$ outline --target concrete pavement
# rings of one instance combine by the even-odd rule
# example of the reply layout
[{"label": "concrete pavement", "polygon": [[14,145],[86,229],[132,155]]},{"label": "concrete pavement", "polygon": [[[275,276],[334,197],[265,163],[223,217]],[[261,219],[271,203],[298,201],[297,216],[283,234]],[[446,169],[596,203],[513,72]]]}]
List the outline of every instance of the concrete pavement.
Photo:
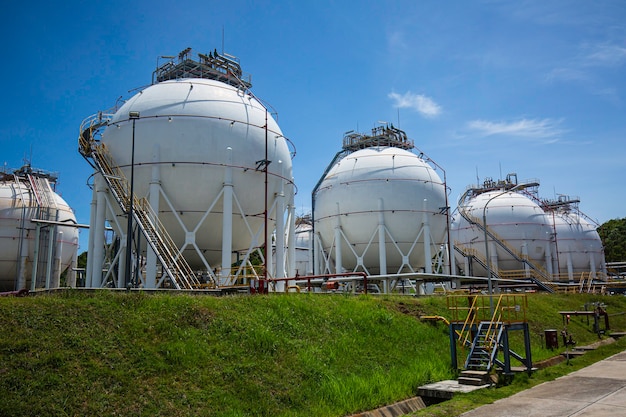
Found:
[{"label": "concrete pavement", "polygon": [[550,416],[557,417],[565,416],[576,417],[584,416],[603,417],[626,416],[626,351],[620,353],[575,372],[552,381],[544,383],[509,397],[464,413],[461,417],[522,417],[537,416],[546,417]]}]

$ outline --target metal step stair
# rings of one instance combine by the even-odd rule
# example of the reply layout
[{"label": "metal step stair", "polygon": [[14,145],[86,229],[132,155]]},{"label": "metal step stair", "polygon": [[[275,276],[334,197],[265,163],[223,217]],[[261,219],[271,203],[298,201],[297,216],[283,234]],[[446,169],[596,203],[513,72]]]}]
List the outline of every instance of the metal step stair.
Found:
[{"label": "metal step stair", "polygon": [[130,195],[130,186],[122,171],[114,161],[105,144],[96,139],[101,134],[100,130],[106,126],[112,117],[101,113],[86,120],[81,127],[79,139],[79,151],[101,174],[105,180],[112,194],[122,210],[127,214],[130,210],[131,197],[133,204],[133,218],[150,246],[153,250],[163,268],[163,272],[168,276],[176,289],[192,289],[200,287],[200,283],[194,272],[183,257],[181,256],[177,247],[163,226],[145,198],[140,199],[135,195]]},{"label": "metal step stair", "polygon": [[502,322],[483,321],[479,324],[478,329],[472,343],[471,349],[466,360],[464,368],[467,370],[482,371],[489,371],[492,367],[496,357],[502,333],[504,327]]}]

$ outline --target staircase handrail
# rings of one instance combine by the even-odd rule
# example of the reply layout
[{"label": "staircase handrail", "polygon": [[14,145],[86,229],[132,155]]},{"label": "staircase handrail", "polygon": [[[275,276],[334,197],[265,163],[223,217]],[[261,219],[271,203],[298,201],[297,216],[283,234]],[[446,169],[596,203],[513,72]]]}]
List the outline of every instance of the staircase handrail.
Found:
[{"label": "staircase handrail", "polygon": [[177,289],[181,289],[181,285],[186,289],[192,289],[200,285],[199,281],[186,261],[179,253],[178,249],[146,199],[140,199],[135,195],[129,196],[127,192],[130,188],[128,181],[119,166],[115,164],[105,144],[94,139],[95,135],[99,134],[100,129],[108,124],[108,115],[100,113],[86,119],[81,126],[81,131],[79,137],[79,151],[86,158],[91,158],[95,163],[97,168],[104,178],[121,209],[128,213],[130,209],[131,197],[133,205],[139,209],[133,211],[133,216],[140,228],[146,240],[155,253],[167,275]]},{"label": "staircase handrail", "polygon": [[530,278],[540,287],[549,292],[554,292],[551,285],[548,272],[542,267],[510,246],[505,240],[501,238],[486,225],[468,213],[466,211],[464,207],[459,207],[459,212],[470,224],[475,225],[486,233],[492,240],[506,251],[518,261],[527,265],[539,274],[538,276],[532,275]]}]

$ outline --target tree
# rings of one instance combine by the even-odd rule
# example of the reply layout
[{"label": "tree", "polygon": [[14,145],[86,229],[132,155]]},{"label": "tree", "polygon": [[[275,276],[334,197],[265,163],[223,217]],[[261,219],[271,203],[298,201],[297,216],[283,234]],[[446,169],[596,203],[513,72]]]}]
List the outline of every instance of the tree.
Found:
[{"label": "tree", "polygon": [[605,257],[606,262],[617,262],[626,261],[626,218],[621,219],[612,219],[602,224],[597,230],[604,245]]}]

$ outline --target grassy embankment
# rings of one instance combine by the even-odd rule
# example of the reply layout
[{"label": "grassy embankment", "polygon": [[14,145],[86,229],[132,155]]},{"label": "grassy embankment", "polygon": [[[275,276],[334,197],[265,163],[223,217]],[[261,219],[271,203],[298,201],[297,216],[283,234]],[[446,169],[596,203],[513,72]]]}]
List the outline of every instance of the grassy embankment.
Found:
[{"label": "grassy embankment", "polygon": [[[415,318],[420,314],[447,314],[445,297],[398,297],[291,295],[228,297],[221,298],[166,294],[116,293],[104,291],[95,293],[71,292],[27,298],[0,298],[0,415],[24,416],[31,415],[261,416],[342,416],[414,396],[418,386],[428,382],[451,378],[447,328],[443,324],[423,323]],[[586,302],[601,300],[607,304],[609,313],[626,312],[626,297],[570,296],[536,295],[529,298],[534,361],[556,355],[541,346],[544,328],[562,328],[559,309],[581,309]],[[580,344],[598,340],[585,321],[573,318],[570,329]],[[612,316],[612,328],[626,329],[626,315]],[[534,378],[519,378],[522,383]]]}]

